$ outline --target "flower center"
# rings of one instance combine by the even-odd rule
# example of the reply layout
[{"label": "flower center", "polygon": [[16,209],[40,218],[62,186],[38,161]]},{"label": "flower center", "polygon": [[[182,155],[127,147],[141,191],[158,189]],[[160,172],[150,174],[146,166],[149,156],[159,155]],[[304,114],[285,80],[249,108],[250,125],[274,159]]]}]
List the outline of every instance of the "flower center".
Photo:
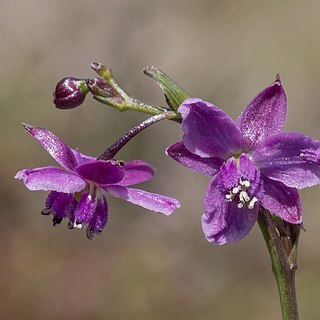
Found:
[{"label": "flower center", "polygon": [[238,195],[238,202],[237,206],[238,208],[242,208],[246,205],[249,209],[253,209],[255,204],[258,200],[256,196],[250,197],[247,191],[251,184],[249,180],[243,179],[241,177],[239,184],[235,185],[225,196],[226,201],[230,202],[233,201]]},{"label": "flower center", "polygon": [[233,157],[227,160],[220,168],[220,181],[219,186],[227,202],[235,202],[238,208],[240,209],[245,207],[251,210],[254,209],[255,205],[261,198],[263,194],[262,182],[260,178],[260,173],[255,164],[246,154],[242,154],[237,158]]}]

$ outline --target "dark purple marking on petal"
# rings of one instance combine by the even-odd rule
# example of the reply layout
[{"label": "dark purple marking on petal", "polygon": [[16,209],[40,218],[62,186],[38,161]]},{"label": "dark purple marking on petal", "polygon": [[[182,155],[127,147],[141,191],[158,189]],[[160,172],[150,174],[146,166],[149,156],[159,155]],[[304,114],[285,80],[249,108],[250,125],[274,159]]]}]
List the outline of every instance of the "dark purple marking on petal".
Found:
[{"label": "dark purple marking on petal", "polygon": [[87,228],[87,238],[91,240],[93,239],[94,234],[98,234],[101,233],[107,223],[108,219],[108,204],[106,198],[103,196],[98,198],[93,216],[92,217]]},{"label": "dark purple marking on petal", "polygon": [[260,170],[262,175],[270,178],[274,180],[280,181],[289,187],[300,189],[316,185],[320,183],[320,141],[296,132],[290,132],[286,133],[280,133],[269,138],[256,148],[252,156]]},{"label": "dark purple marking on petal", "polygon": [[239,184],[239,179],[240,179],[238,170],[237,165],[237,160],[233,157],[227,160],[227,162],[223,163],[220,169],[220,177],[219,181],[220,187],[223,190],[229,190]]},{"label": "dark purple marking on petal", "polygon": [[73,193],[78,192],[82,190],[86,187],[86,182],[82,178],[77,175],[72,173],[68,173],[59,168],[55,167],[41,167],[43,168],[25,169],[20,171],[16,174],[15,178],[22,179],[26,187],[30,190],[35,190],[54,191],[66,193]]},{"label": "dark purple marking on petal", "polygon": [[87,193],[83,193],[74,212],[73,222],[75,227],[78,225],[82,225],[88,223],[92,217],[94,211],[95,205],[95,200],[91,194]]},{"label": "dark purple marking on petal", "polygon": [[232,202],[226,202],[223,195],[219,189],[218,175],[215,175],[211,181],[205,195],[204,204],[206,211],[202,218],[202,225],[205,236],[209,242],[213,242],[220,245],[231,242],[232,243],[239,241],[248,234],[257,220],[259,207],[257,204],[252,210],[245,207],[239,209],[236,203]]},{"label": "dark purple marking on petal", "polygon": [[85,180],[93,183],[99,186],[102,185],[106,185],[115,184],[121,181],[124,177],[124,171],[120,165],[111,161],[97,160],[93,162],[86,163],[76,168],[76,172]]},{"label": "dark purple marking on petal", "polygon": [[149,210],[165,214],[166,215],[170,215],[176,209],[180,207],[180,203],[176,199],[169,197],[137,189],[118,186],[108,186],[106,189],[110,194],[116,197],[119,197],[127,201],[140,206]]},{"label": "dark purple marking on petal", "polygon": [[135,160],[133,161],[129,161],[124,163],[122,167],[124,171],[124,177],[121,181],[116,184],[122,186],[127,186],[132,185],[151,180],[154,176],[155,172],[154,168],[149,164],[146,162],[139,160]]},{"label": "dark purple marking on petal", "polygon": [[215,157],[220,158],[225,160],[231,156],[240,153],[242,149],[243,143],[242,135],[236,123],[220,109],[208,102],[206,102],[196,98],[186,99],[178,110],[181,114],[183,119],[182,124],[182,128],[184,132],[183,138],[183,142],[186,148],[192,153],[204,158]]},{"label": "dark purple marking on petal", "polygon": [[272,213],[276,215],[282,219],[290,223],[297,224],[302,224],[302,207],[299,195],[297,189],[288,187],[283,184],[283,183],[269,179],[264,177],[264,186],[265,194],[261,201],[261,205]]},{"label": "dark purple marking on petal", "polygon": [[33,127],[29,125],[24,124],[24,127],[42,146],[63,168],[68,169],[72,171],[76,168],[76,161],[72,151],[65,143],[52,133],[45,128]]},{"label": "dark purple marking on petal", "polygon": [[286,113],[286,95],[279,79],[277,79],[273,84],[262,91],[253,99],[239,117],[237,121],[244,137],[246,141],[247,150],[252,150],[255,146],[263,141],[270,136],[271,136],[280,132],[284,124]]},{"label": "dark purple marking on petal", "polygon": [[76,201],[73,194],[68,193],[64,193],[54,191],[50,192],[46,200],[45,207],[45,208],[42,212],[42,214],[52,214],[53,216],[53,225],[55,225],[61,223],[62,219],[68,217],[69,219],[71,215],[72,215],[76,205]]},{"label": "dark purple marking on petal", "polygon": [[190,152],[184,145],[182,141],[179,141],[167,149],[166,153],[175,160],[182,165],[186,167],[201,173],[207,175],[211,176],[217,173],[222,163],[222,160],[218,158],[203,158]]}]

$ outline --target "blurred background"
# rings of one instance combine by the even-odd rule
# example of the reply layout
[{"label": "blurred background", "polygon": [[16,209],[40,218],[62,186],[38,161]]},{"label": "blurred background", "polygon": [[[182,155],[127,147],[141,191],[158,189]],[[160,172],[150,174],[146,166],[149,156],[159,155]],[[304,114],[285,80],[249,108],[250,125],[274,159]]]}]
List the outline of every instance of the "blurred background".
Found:
[{"label": "blurred background", "polygon": [[[132,96],[153,104],[164,104],[162,93],[152,81],[141,74],[141,68],[154,64],[165,71],[190,94],[211,101],[235,118],[257,93],[273,81],[279,72],[288,96],[287,131],[299,131],[320,139],[320,38],[320,2],[316,0],[250,1],[204,1],[151,1],[143,0],[67,1],[32,0],[28,1],[1,1],[0,35],[1,81],[0,105],[1,111],[1,176],[0,192],[1,202],[0,319],[7,319],[202,319],[280,319],[280,307],[266,247],[257,225],[245,240],[233,245],[216,246],[205,241],[199,218],[203,211],[203,194],[210,179],[180,166],[164,154],[164,149],[181,138],[180,126],[169,121],[160,123],[141,134],[120,153],[121,159],[145,159],[158,169],[156,178],[140,188],[176,197],[183,205],[171,218],[156,214],[109,196],[109,222],[103,233],[92,241],[87,240],[83,231],[69,231],[64,223],[52,228],[50,218],[40,215],[46,196],[45,192],[31,192],[13,177],[19,169],[55,164],[50,157],[21,127],[22,122],[50,129],[72,147],[77,147],[84,153],[96,156],[131,127],[145,119],[147,115],[130,112],[121,113],[97,102],[88,96],[84,105],[77,109],[65,111],[55,109],[52,102],[52,93],[57,82],[65,76],[95,77],[89,63],[96,61],[103,62],[111,67],[117,80]],[[320,319],[320,252],[318,247],[320,227],[320,206],[319,187],[301,191],[304,210],[304,224],[307,232],[301,234],[297,283],[301,319]]]}]

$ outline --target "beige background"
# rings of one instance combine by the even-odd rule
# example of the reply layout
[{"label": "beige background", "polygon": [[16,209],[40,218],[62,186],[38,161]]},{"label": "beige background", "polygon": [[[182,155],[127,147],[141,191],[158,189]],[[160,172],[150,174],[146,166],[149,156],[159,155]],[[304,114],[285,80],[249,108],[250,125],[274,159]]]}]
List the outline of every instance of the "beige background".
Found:
[{"label": "beige background", "polygon": [[[49,128],[70,145],[88,154],[97,155],[127,130],[144,119],[146,115],[130,112],[120,113],[89,98],[81,108],[64,112],[53,107],[52,94],[56,82],[65,76],[94,77],[90,62],[101,61],[111,66],[117,79],[129,93],[148,102],[163,104],[164,100],[159,89],[139,71],[144,67],[153,64],[162,68],[192,95],[211,101],[236,118],[253,96],[273,81],[279,72],[288,96],[286,130],[297,131],[320,138],[320,40],[320,2],[316,0],[250,1],[132,1],[128,0],[100,1],[66,1],[33,0],[29,1],[1,1],[0,26],[1,91],[0,96],[1,119],[0,198],[1,202],[0,319],[7,319],[200,319],[280,319],[279,303],[266,249],[257,226],[241,243],[220,247],[207,243],[201,231],[202,198],[209,179],[182,167],[164,155],[165,148],[180,139],[181,131],[175,123],[161,123],[136,138],[121,154],[122,159],[145,159],[158,168],[157,179],[141,187],[179,198],[183,205],[172,217],[161,216],[109,197],[110,221],[103,234],[92,241],[86,239],[84,232],[67,230],[65,223],[54,228],[50,224],[50,218],[41,216],[45,192],[29,192],[22,183],[12,178],[19,169],[55,164],[48,154],[24,132],[20,124],[24,122]],[[320,319],[319,187],[301,191],[304,210],[304,222],[307,232],[301,235],[297,281],[301,319]]]}]

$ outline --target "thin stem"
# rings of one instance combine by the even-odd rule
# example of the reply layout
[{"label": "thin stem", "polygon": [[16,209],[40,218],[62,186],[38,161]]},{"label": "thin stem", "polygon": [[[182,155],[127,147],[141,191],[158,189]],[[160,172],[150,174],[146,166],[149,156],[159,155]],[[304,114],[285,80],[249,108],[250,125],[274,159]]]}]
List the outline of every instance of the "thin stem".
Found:
[{"label": "thin stem", "polygon": [[276,221],[268,211],[262,208],[259,214],[258,222],[268,248],[271,259],[273,273],[277,283],[279,294],[283,320],[299,320],[295,286],[295,272],[297,268],[297,249],[299,234],[299,226],[287,223],[281,220]]},{"label": "thin stem", "polygon": [[107,149],[96,159],[101,160],[108,160],[113,159],[116,154],[134,137],[139,133],[147,128],[152,125],[164,119],[177,119],[177,114],[172,111],[168,111],[170,112],[166,112],[159,114],[147,119],[138,125],[133,128],[124,135]]}]

